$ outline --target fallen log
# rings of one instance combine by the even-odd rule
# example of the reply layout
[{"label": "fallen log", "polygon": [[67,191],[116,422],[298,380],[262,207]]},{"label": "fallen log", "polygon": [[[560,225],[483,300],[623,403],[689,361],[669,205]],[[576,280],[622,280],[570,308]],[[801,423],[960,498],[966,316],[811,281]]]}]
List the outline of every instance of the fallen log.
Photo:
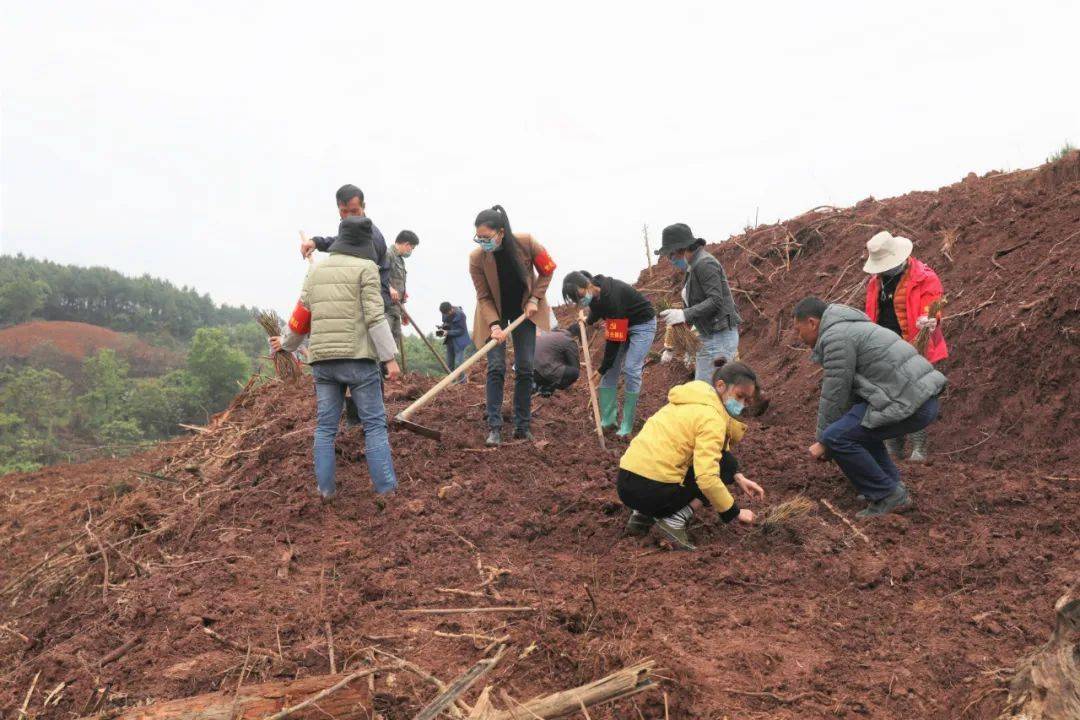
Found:
[{"label": "fallen log", "polygon": [[1080,717],[1080,637],[1080,599],[1066,593],[1055,604],[1056,617],[1054,630],[1049,641],[1041,648],[1020,663],[1009,687],[1009,697],[1000,718],[1018,720],[1074,720]]},{"label": "fallen log", "polygon": [[646,660],[636,665],[625,668],[594,682],[575,688],[535,698],[505,710],[490,710],[481,716],[475,713],[470,717],[479,720],[549,720],[580,714],[582,709],[622,699],[656,687],[656,683],[651,679],[651,673],[655,665],[654,661]]},{"label": "fallen log", "polygon": [[493,658],[487,658],[480,661],[456,679],[437,697],[417,714],[413,720],[434,720],[443,710],[447,708],[462,694],[486,674],[491,671],[501,658],[505,646],[503,646]]},{"label": "fallen log", "polygon": [[314,676],[298,680],[245,686],[235,692],[217,692],[135,707],[115,716],[116,720],[259,720],[270,717],[298,720],[324,720],[328,715],[339,720],[366,720],[372,711],[371,693],[365,684],[353,682],[357,678],[399,668],[395,664],[348,674]]}]

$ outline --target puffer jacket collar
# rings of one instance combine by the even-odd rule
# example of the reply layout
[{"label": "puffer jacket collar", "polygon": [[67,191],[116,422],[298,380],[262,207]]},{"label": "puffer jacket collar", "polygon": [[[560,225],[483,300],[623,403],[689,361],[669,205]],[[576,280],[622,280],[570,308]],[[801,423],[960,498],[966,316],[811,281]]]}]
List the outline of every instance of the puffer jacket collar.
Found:
[{"label": "puffer jacket collar", "polygon": [[668,401],[675,405],[687,405],[694,404],[703,405],[713,409],[727,425],[727,443],[736,443],[740,441],[745,433],[746,425],[731,417],[724,406],[714,388],[708,382],[695,380],[681,385],[674,386],[669,390]]},{"label": "puffer jacket collar", "polygon": [[812,351],[811,358],[816,364],[821,364],[823,360],[823,339],[828,331],[844,323],[857,322],[872,322],[865,313],[849,306],[838,304],[829,304],[826,309],[819,324],[818,338]]}]

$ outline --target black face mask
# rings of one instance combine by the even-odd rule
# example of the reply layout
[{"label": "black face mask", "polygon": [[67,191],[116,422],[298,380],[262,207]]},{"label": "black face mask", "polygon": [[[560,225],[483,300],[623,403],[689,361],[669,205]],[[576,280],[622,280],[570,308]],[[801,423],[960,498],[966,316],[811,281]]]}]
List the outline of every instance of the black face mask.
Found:
[{"label": "black face mask", "polygon": [[903,273],[907,265],[906,261],[898,266],[884,271],[879,274],[884,278],[892,278],[897,276]]}]

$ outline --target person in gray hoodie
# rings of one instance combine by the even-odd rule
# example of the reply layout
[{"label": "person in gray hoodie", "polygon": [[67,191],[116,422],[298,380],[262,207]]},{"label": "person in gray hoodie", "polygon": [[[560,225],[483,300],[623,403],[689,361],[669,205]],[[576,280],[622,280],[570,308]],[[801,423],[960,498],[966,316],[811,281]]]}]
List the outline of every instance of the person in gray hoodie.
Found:
[{"label": "person in gray hoodie", "polygon": [[855,487],[871,504],[857,515],[863,517],[879,515],[909,507],[912,503],[907,489],[900,480],[900,473],[887,452],[884,441],[922,430],[938,419],[938,396],[946,385],[946,378],[910,344],[891,331],[875,323],[863,312],[841,304],[827,305],[817,297],[806,297],[795,306],[795,328],[801,340],[813,349],[811,359],[824,368],[818,411],[816,441],[808,450],[818,460],[834,460]]}]

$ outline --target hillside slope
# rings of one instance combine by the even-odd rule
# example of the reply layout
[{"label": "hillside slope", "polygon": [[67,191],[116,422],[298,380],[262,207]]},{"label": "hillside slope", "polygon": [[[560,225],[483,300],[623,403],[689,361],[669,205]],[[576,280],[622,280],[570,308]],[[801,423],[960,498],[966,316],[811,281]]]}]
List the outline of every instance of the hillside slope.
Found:
[{"label": "hillside slope", "polygon": [[[821,505],[773,532],[708,523],[696,529],[698,553],[670,553],[655,540],[623,537],[624,513],[611,487],[619,449],[598,449],[583,386],[536,404],[536,443],[510,443],[495,452],[482,446],[482,384],[454,386],[415,419],[447,434],[441,445],[399,429],[391,433],[401,490],[385,503],[372,497],[358,429],[344,430],[339,442],[341,499],[326,507],[314,499],[309,447],[315,406],[309,386],[274,383],[243,392],[209,431],[129,460],[62,467],[0,479],[5,505],[0,510],[0,654],[11,659],[0,673],[0,706],[13,713],[39,670],[42,674],[29,711],[38,718],[66,717],[217,689],[234,692],[239,682],[328,672],[330,626],[339,670],[370,664],[372,646],[406,658],[448,681],[483,655],[487,641],[462,636],[508,637],[512,653],[486,680],[516,698],[576,685],[649,655],[660,662],[671,718],[994,718],[1001,706],[1003,669],[1048,637],[1054,600],[1080,577],[1080,506],[1075,429],[1076,261],[1069,226],[1080,229],[1080,178],[1057,168],[966,180],[955,186],[840,210],[819,210],[714,247],[737,288],[745,319],[742,355],[760,370],[773,404],[751,427],[739,453],[749,475],[766,485],[769,505],[800,495],[830,502],[850,517],[859,507],[834,467],[808,461],[816,379],[805,350],[792,347],[789,313],[795,299],[811,292],[842,300],[859,296],[861,244],[881,226],[911,235],[920,254],[940,271],[950,296],[947,414],[935,432],[936,462],[904,469],[918,505],[916,511],[861,524],[867,543]],[[411,718],[432,692],[402,678],[375,686],[384,718]],[[654,412],[684,373],[679,366],[648,366],[642,414]],[[665,717],[661,693],[650,693],[590,713],[591,717]],[[535,613],[413,616],[402,610],[470,605],[529,605]],[[666,262],[640,279],[650,294],[668,293],[676,278]],[[426,388],[414,380],[388,389],[388,411],[397,412]],[[98,661],[133,637],[138,643],[104,667]],[[957,231],[948,260],[939,254],[944,231]],[[47,708],[41,701],[63,682]]]},{"label": "hillside slope", "polygon": [[50,359],[60,364],[70,363],[76,366],[89,356],[103,349],[114,350],[142,374],[158,374],[171,366],[177,365],[181,360],[175,352],[151,346],[134,335],[119,332],[103,327],[86,323],[66,321],[33,321],[0,329],[0,361],[7,359],[29,360],[44,353],[52,353],[56,356]]},{"label": "hillside slope", "polygon": [[[767,379],[774,417],[804,427],[817,402],[818,379],[795,335],[791,317],[793,305],[806,294],[863,308],[866,276],[861,270],[867,240],[880,229],[907,236],[915,242],[914,254],[938,271],[949,299],[943,328],[951,354],[940,366],[949,378],[940,421],[933,431],[934,453],[997,467],[1022,468],[1035,472],[1075,468],[1078,451],[1074,430],[1080,426],[1080,390],[1076,382],[1080,342],[1080,152],[1074,152],[1063,161],[1035,170],[974,177],[933,192],[916,192],[884,201],[868,198],[852,208],[818,208],[786,222],[757,228],[710,248],[728,270],[745,323],[741,329],[740,353]],[[663,295],[678,283],[675,271],[665,262],[642,275],[639,284]]]}]

